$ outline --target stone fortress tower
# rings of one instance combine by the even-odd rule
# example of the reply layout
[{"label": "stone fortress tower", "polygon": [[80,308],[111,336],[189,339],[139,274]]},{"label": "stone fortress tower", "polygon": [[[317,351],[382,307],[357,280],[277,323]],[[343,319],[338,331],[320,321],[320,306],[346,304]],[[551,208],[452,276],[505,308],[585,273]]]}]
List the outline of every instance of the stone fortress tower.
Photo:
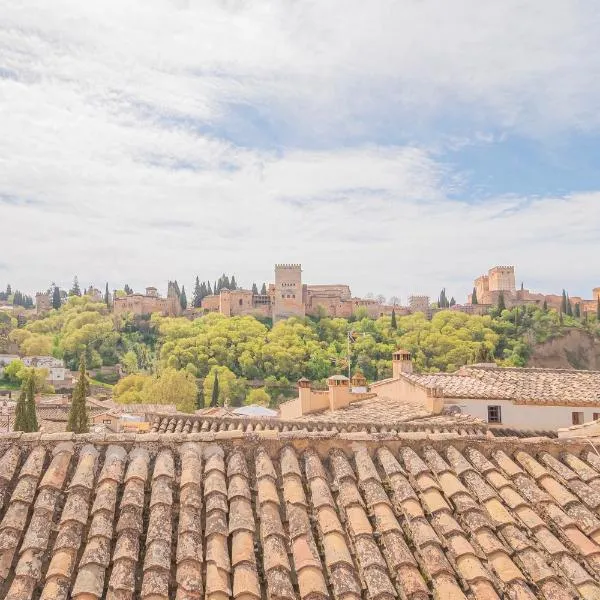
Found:
[{"label": "stone fortress tower", "polygon": [[275,267],[275,277],[273,307],[273,321],[294,316],[305,317],[304,291],[302,281],[302,270],[300,264],[277,264]]},{"label": "stone fortress tower", "polygon": [[514,292],[516,291],[515,276],[515,270],[514,266],[496,266],[489,270],[488,274],[489,282],[489,291],[499,291]]}]

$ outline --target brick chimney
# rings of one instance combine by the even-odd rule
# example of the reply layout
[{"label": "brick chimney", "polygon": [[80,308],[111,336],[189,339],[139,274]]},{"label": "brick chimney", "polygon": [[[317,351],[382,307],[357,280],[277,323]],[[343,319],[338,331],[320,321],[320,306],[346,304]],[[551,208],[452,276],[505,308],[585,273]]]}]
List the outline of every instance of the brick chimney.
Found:
[{"label": "brick chimney", "polygon": [[350,403],[351,398],[350,387],[350,382],[348,378],[342,375],[334,375],[328,379],[329,399],[330,410],[333,411],[348,406]]},{"label": "brick chimney", "polygon": [[413,372],[413,366],[411,354],[406,350],[400,349],[393,353],[393,359],[392,363],[393,369],[393,379],[399,379],[401,373],[409,374]]}]

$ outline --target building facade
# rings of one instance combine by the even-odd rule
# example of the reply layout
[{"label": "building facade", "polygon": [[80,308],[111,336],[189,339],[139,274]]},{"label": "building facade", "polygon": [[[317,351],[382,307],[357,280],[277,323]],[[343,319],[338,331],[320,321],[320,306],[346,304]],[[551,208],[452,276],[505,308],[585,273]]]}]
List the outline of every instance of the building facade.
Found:
[{"label": "building facade", "polygon": [[250,290],[239,289],[233,290],[221,290],[219,294],[207,296],[202,300],[201,307],[204,313],[217,312],[226,316],[236,316],[249,315],[269,317],[275,321],[291,317],[324,316],[350,318],[359,308],[365,310],[369,317],[374,318],[390,314],[395,309],[397,315],[409,314],[409,308],[382,304],[373,299],[367,299],[352,297],[350,286],[343,284],[304,284],[302,278],[302,269],[300,264],[276,264],[275,269],[275,282],[269,285],[267,294],[255,294]]},{"label": "building facade", "polygon": [[[481,275],[474,280],[474,289],[476,293],[477,303],[473,304],[473,294],[468,294],[468,304],[458,309],[469,313],[468,306],[477,306],[475,313],[482,314],[491,307],[497,305],[502,294],[505,306],[509,308],[516,306],[532,305],[542,307],[545,303],[548,307],[560,311],[563,298],[561,294],[545,294],[532,292],[521,284],[520,288],[516,287],[514,266],[497,266],[490,269],[486,275]],[[595,313],[600,292],[600,286],[592,289],[592,299],[585,299],[576,295],[569,298],[572,307],[579,305],[581,314],[587,313]]]},{"label": "building facade", "polygon": [[155,287],[146,287],[146,294],[135,293],[120,297],[114,294],[113,307],[113,312],[118,315],[126,314],[139,315],[159,313],[165,316],[178,316],[182,312],[180,300],[173,285],[169,284],[167,297],[161,297]]}]

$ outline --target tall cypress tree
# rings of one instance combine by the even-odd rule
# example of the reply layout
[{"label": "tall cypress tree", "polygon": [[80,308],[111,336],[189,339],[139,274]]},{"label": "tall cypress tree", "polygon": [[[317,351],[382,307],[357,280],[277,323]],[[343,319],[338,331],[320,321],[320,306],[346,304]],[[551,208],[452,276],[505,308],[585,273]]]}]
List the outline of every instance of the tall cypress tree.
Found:
[{"label": "tall cypress tree", "polygon": [[39,427],[38,426],[35,401],[35,373],[34,368],[30,369],[27,377],[24,382],[25,386],[26,400],[26,415],[28,431],[33,432],[38,431]]},{"label": "tall cypress tree", "polygon": [[89,384],[87,380],[85,358],[82,356],[80,363],[79,376],[77,383],[73,391],[71,405],[68,416],[67,431],[78,433],[85,433],[89,431],[89,417],[87,408],[86,397],[89,390]]},{"label": "tall cypress tree", "polygon": [[471,304],[476,305],[474,304],[478,304],[477,292],[475,287],[474,286],[472,293],[472,295]]},{"label": "tall cypress tree", "polygon": [[561,312],[563,313],[567,313],[567,295],[565,289],[563,289],[562,293],[561,308]]},{"label": "tall cypress tree", "polygon": [[212,407],[216,407],[218,406],[219,394],[219,390],[218,373],[215,369],[215,373],[213,386],[210,406]]},{"label": "tall cypress tree", "polygon": [[30,431],[28,427],[27,412],[26,396],[25,385],[25,381],[23,381],[20,393],[17,402],[15,410],[15,419],[13,427],[14,431],[21,431],[26,432]]},{"label": "tall cypress tree", "polygon": [[108,283],[106,283],[104,298],[104,301],[107,307],[110,308],[110,297]]},{"label": "tall cypress tree", "polygon": [[546,312],[547,312],[548,308],[547,300],[545,298],[544,300],[543,307],[543,311]]},{"label": "tall cypress tree", "polygon": [[193,297],[192,302],[193,308],[200,308],[202,300],[202,289],[199,280],[198,276],[196,276]]},{"label": "tall cypress tree", "polygon": [[576,302],[574,310],[574,315],[576,318],[580,318],[581,316],[581,311],[580,304]]},{"label": "tall cypress tree", "polygon": [[267,290],[266,283],[263,282],[261,290],[261,295],[267,295]]},{"label": "tall cypress tree", "polygon": [[235,276],[232,276],[230,282],[230,289],[232,290],[236,290],[237,288],[237,283],[235,279]]},{"label": "tall cypress tree", "polygon": [[[213,295],[213,291],[211,287],[210,281],[208,281],[207,284],[207,295]],[[215,292],[216,294],[216,291]]]},{"label": "tall cypress tree", "polygon": [[449,307],[453,307],[456,303],[455,298],[452,296],[449,302]]},{"label": "tall cypress tree", "polygon": [[252,292],[254,295],[258,295],[258,289],[256,284],[255,281],[252,285]]},{"label": "tall cypress tree", "polygon": [[71,296],[81,296],[81,291],[78,280],[78,278],[75,274],[73,282],[72,287],[69,292],[70,297]]},{"label": "tall cypress tree", "polygon": [[501,314],[502,311],[506,309],[504,295],[503,291],[500,291],[498,298],[498,310]]},{"label": "tall cypress tree", "polygon": [[391,319],[391,328],[395,330],[397,329],[397,323],[396,318],[395,309],[392,310]]},{"label": "tall cypress tree", "polygon": [[60,291],[59,287],[55,285],[53,289],[52,298],[52,307],[57,310],[61,307],[62,303]]},{"label": "tall cypress tree", "polygon": [[569,316],[573,316],[573,311],[570,299],[569,298],[567,294],[567,307],[566,314]]},{"label": "tall cypress tree", "polygon": [[133,293],[133,289],[127,284],[125,284],[124,289],[123,287],[125,293],[128,295],[134,294]]},{"label": "tall cypress tree", "polygon": [[187,308],[187,298],[184,285],[182,285],[181,292],[179,297],[180,303],[182,310],[186,310]]},{"label": "tall cypress tree", "polygon": [[597,300],[597,304],[596,317],[597,321],[600,322],[600,295],[599,295]]}]

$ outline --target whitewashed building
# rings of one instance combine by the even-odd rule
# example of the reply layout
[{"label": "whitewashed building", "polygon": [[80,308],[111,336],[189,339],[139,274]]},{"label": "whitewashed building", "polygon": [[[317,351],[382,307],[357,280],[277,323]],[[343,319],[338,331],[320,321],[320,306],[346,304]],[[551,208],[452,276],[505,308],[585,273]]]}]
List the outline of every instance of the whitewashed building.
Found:
[{"label": "whitewashed building", "polygon": [[394,378],[371,385],[372,390],[381,393],[387,388],[394,388],[394,395],[409,401],[420,401],[424,398],[443,403],[444,411],[459,414],[467,414],[480,419],[493,428],[536,430],[556,430],[593,421],[600,419],[600,371],[529,368],[504,368],[491,364],[472,365],[464,367],[453,373],[423,374],[413,373],[410,354],[404,351],[394,354]]}]

